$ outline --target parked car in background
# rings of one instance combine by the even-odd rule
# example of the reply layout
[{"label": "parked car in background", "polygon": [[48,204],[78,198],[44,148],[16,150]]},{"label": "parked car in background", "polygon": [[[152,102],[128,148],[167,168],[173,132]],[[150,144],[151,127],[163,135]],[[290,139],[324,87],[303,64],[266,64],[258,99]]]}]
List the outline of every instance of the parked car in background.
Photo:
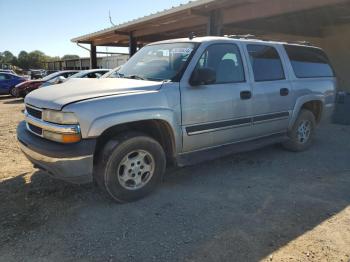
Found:
[{"label": "parked car in background", "polygon": [[59,77],[63,77],[66,78],[80,71],[76,70],[66,70],[64,71],[60,71],[49,75],[41,79],[37,80],[32,80],[26,81],[15,86],[13,93],[16,97],[22,97],[24,98],[27,94],[36,89],[44,83],[46,83],[49,85],[55,84],[58,80],[59,82]]},{"label": "parked car in background", "polygon": [[[84,70],[72,75],[67,78],[63,77],[65,76],[60,76],[55,82],[54,84],[57,84],[65,82],[68,80],[76,78],[99,78],[106,73],[110,71],[109,69],[92,69],[90,70]],[[39,88],[52,85],[52,83],[48,81],[48,82],[43,83]]]},{"label": "parked car in background", "polygon": [[0,69],[0,73],[11,73],[9,74],[17,75],[13,70],[7,69]]},{"label": "parked car in background", "polygon": [[10,94],[14,96],[13,91],[16,85],[25,81],[26,81],[26,79],[22,77],[15,74],[0,72],[0,94]]},{"label": "parked car in background", "polygon": [[125,64],[108,78],[92,79],[88,84],[81,78],[56,86],[37,90],[25,98],[25,121],[19,124],[17,134],[20,147],[30,161],[57,178],[77,183],[94,181],[115,200],[121,202],[134,201],[153,191],[160,182],[168,165],[184,166],[235,152],[255,149],[272,143],[282,143],[285,148],[292,151],[305,151],[312,145],[317,125],[323,118],[328,119],[334,108],[336,85],[336,77],[326,55],[320,48],[292,43],[221,37],[200,37],[192,39],[168,40],[147,45],[141,49]]},{"label": "parked car in background", "polygon": [[106,73],[104,74],[99,78],[107,78],[111,76],[109,75],[115,74],[120,70],[122,66],[117,66],[119,67],[112,69],[114,70],[110,70]]},{"label": "parked car in background", "polygon": [[40,79],[46,76],[46,71],[43,69],[39,69],[37,70],[30,70],[31,79],[33,80],[34,79]]},{"label": "parked car in background", "polygon": [[105,74],[111,71],[110,69],[89,69],[91,70],[87,70],[81,71],[69,77],[68,79],[77,78],[99,78],[103,76]]}]

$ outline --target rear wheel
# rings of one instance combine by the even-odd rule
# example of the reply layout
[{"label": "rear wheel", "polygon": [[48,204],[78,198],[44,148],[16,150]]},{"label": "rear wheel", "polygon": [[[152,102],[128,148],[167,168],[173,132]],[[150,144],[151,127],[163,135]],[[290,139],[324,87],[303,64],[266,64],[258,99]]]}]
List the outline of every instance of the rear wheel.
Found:
[{"label": "rear wheel", "polygon": [[114,199],[119,202],[127,202],[134,201],[143,197],[154,191],[157,186],[161,181],[165,171],[166,161],[164,150],[158,142],[152,138],[139,133],[126,133],[119,136],[108,142],[101,153],[96,174],[95,175],[98,185]]},{"label": "rear wheel", "polygon": [[312,144],[315,132],[316,122],[314,114],[310,111],[303,108],[300,112],[298,117],[288,135],[290,139],[282,145],[287,149],[296,152],[303,151],[309,148]]}]

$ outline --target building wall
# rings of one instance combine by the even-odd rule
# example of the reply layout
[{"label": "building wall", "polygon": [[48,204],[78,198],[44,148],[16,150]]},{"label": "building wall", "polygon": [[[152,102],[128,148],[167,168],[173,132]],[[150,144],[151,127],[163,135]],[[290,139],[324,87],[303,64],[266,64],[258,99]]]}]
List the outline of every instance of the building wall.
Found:
[{"label": "building wall", "polygon": [[[46,69],[49,70],[58,70],[71,69],[69,70],[77,69],[81,69],[83,70],[90,69],[90,58],[81,58],[79,59],[69,60],[63,61],[47,62],[46,65]],[[128,60],[129,56],[130,55],[124,54],[126,55],[115,55],[103,57],[98,57],[97,60],[97,64],[98,68],[102,68],[111,69],[115,68],[123,64]]]},{"label": "building wall", "polygon": [[98,62],[98,67],[103,68],[112,69],[117,67],[123,64],[128,60],[129,56],[127,55],[117,55],[113,56],[104,57],[99,61]]},{"label": "building wall", "polygon": [[345,91],[350,92],[350,30],[350,24],[345,25],[327,28],[324,32],[324,39],[321,39],[320,46],[325,49],[331,60],[336,72],[340,89]]},{"label": "building wall", "polygon": [[302,40],[307,41],[316,46],[323,48],[329,57],[334,68],[337,76],[338,82],[338,86],[339,90],[350,92],[350,49],[350,24],[343,25],[339,25],[326,28],[323,30],[323,34],[320,38],[300,36],[281,34],[269,34],[264,36],[275,40],[292,41],[300,41]]}]

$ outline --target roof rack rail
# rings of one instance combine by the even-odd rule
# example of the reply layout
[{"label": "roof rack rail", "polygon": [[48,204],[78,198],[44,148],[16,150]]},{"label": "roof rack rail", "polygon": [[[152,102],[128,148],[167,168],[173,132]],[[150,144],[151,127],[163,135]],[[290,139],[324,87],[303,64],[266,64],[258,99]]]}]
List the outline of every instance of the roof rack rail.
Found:
[{"label": "roof rack rail", "polygon": [[283,42],[284,42],[288,44],[295,44],[309,46],[313,46],[313,44],[307,41],[303,40],[288,41],[281,39],[268,39],[260,38],[260,40],[265,41]]},{"label": "roof rack rail", "polygon": [[304,40],[289,41],[283,40],[273,39],[269,39],[262,37],[258,37],[254,35],[250,34],[245,34],[247,35],[224,35],[224,37],[226,37],[236,39],[254,39],[264,41],[271,41],[280,42],[284,42],[288,44],[296,44],[308,46],[312,46],[312,43],[309,42]]},{"label": "roof rack rail", "polygon": [[302,41],[304,40],[300,41],[294,41],[288,42],[286,43],[293,44],[297,44],[301,45],[312,46],[312,44],[310,42],[306,41]]},{"label": "roof rack rail", "polygon": [[244,35],[224,35],[224,37],[226,37],[236,39],[256,39],[258,38],[254,35],[250,34],[246,34]]}]

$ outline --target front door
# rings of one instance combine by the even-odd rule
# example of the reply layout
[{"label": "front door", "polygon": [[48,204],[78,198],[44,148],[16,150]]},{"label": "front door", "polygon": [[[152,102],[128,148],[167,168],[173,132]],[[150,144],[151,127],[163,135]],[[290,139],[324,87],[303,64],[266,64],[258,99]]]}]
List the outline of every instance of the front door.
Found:
[{"label": "front door", "polygon": [[246,138],[249,134],[251,126],[251,102],[250,97],[251,87],[246,81],[245,69],[246,67],[243,62],[239,46],[233,43],[218,43],[199,49],[193,59],[195,64],[190,65],[188,69],[192,72],[201,68],[208,68],[213,69],[216,73],[216,82],[208,85],[191,86],[185,76],[180,85],[181,91],[182,120],[183,132],[183,151],[188,152],[230,143]]}]

